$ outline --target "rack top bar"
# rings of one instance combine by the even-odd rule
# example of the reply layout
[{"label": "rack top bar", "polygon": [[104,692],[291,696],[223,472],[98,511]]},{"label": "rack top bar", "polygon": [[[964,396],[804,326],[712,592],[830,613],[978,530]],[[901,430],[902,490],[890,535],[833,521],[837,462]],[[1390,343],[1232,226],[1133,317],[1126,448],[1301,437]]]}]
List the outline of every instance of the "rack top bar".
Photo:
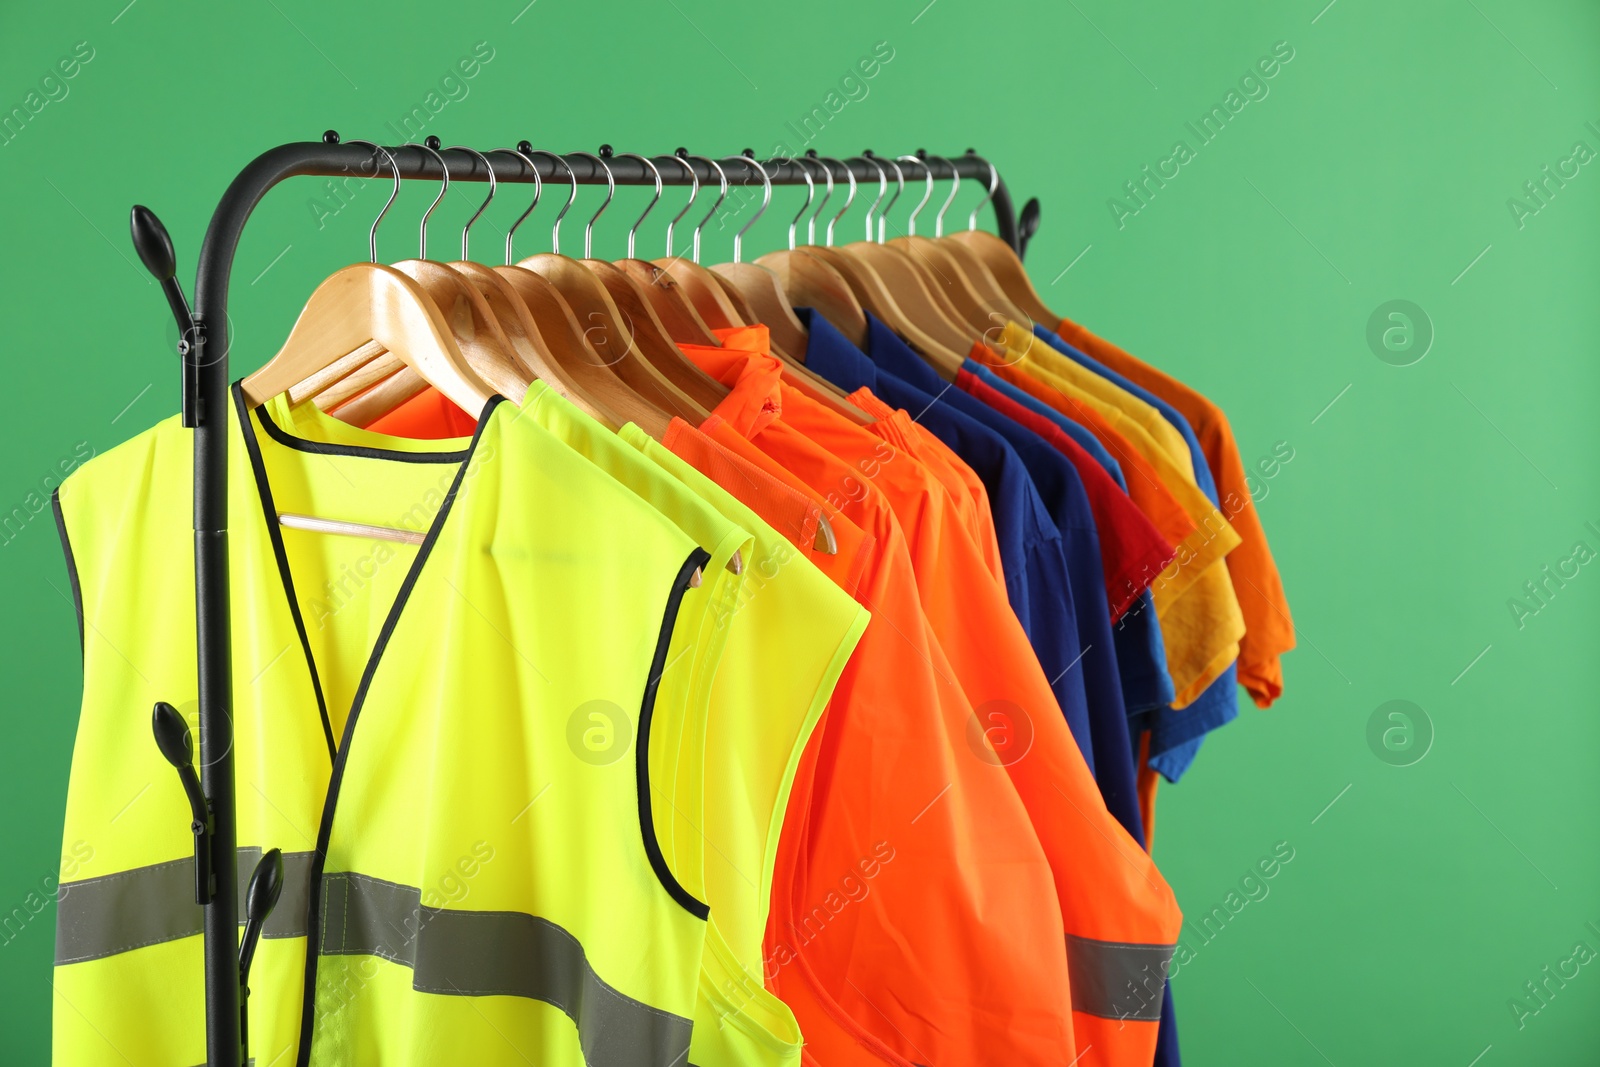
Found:
[{"label": "rack top bar", "polygon": [[[566,185],[575,178],[580,185],[605,184],[607,168],[616,185],[654,185],[655,177],[643,162],[631,155],[596,153],[604,157],[604,169],[593,155],[579,152],[560,155],[571,172],[554,161],[548,153],[533,152],[531,162],[508,148],[479,150],[490,160],[497,181],[532,182],[535,168],[543,182]],[[824,184],[823,167],[830,169],[836,183],[846,183],[846,168],[863,184],[877,184],[880,172],[863,154],[843,159],[832,157],[783,157],[759,160],[774,185],[804,185],[808,176],[819,186]],[[908,185],[926,180],[925,165],[936,181],[947,181],[956,175],[984,186],[999,179],[986,160],[970,151],[945,159],[898,163]],[[328,153],[317,169],[295,171],[323,176],[346,174],[387,178],[392,173],[386,160],[366,146],[357,144],[323,144]],[[717,185],[717,173],[703,160],[664,153],[646,156],[658,169],[663,185],[690,185],[689,167],[701,185]],[[400,170],[402,178],[440,180],[441,167],[431,151],[415,146],[385,146]],[[487,181],[487,168],[479,157],[468,150],[440,148],[452,180]],[[726,174],[730,185],[761,185],[761,177],[750,158],[737,156],[714,157]],[[875,155],[891,184],[895,179],[892,156]]]},{"label": "rack top bar", "polygon": [[[332,132],[323,141],[287,143],[263,152],[240,172],[222,196],[202,246],[194,296],[196,314],[207,323],[224,322],[227,281],[240,234],[255,205],[278,182],[294,176],[389,178],[393,173],[384,157],[365,145],[332,141]],[[944,160],[926,160],[935,180],[950,180],[953,174],[994,188],[989,204],[994,213],[998,237],[1018,249],[1017,220],[1005,182],[984,158],[969,150]],[[567,170],[547,155],[533,154],[533,163],[512,151],[483,149],[497,181],[532,184],[536,170],[541,180],[558,188],[571,182]],[[431,151],[414,146],[386,146],[403,178],[439,181],[443,171]],[[773,185],[804,185],[807,173],[817,185],[825,185],[821,163],[788,158],[761,161]],[[463,149],[440,149],[452,180],[487,181],[489,170],[478,156]],[[654,185],[655,177],[639,159],[618,154],[604,160],[617,185]],[[838,191],[848,169],[860,186],[877,186],[879,168],[860,155],[843,160],[827,157]],[[561,156],[580,185],[605,184],[605,172],[593,157],[576,153]],[[761,176],[744,156],[719,158],[731,186],[761,186]],[[664,185],[690,185],[688,171],[669,154],[652,156]],[[702,186],[719,184],[716,174],[703,160],[687,160]],[[910,162],[899,164],[909,190],[926,179],[921,166]],[[889,156],[877,155],[891,186],[895,182]]]}]

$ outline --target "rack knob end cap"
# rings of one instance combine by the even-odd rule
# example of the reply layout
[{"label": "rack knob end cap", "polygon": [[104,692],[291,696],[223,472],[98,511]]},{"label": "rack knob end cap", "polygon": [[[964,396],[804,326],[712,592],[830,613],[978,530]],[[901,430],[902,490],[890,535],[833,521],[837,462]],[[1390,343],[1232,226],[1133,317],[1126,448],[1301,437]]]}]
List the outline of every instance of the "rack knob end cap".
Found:
[{"label": "rack knob end cap", "polygon": [[175,276],[176,266],[173,245],[167,230],[155,214],[148,208],[142,205],[135,205],[131,210],[130,226],[133,243],[142,263],[158,281],[165,282]]},{"label": "rack knob end cap", "polygon": [[264,922],[277,903],[283,889],[284,877],[284,867],[281,850],[274,847],[263,854],[250,879],[246,896],[246,918],[256,922]]},{"label": "rack knob end cap", "polygon": [[172,704],[164,701],[155,702],[152,718],[152,727],[155,739],[164,758],[175,767],[182,770],[191,768],[193,757],[192,736],[187,722]]},{"label": "rack knob end cap", "polygon": [[1025,242],[1036,234],[1040,227],[1041,221],[1041,206],[1038,198],[1030,198],[1019,213],[1019,237]]}]

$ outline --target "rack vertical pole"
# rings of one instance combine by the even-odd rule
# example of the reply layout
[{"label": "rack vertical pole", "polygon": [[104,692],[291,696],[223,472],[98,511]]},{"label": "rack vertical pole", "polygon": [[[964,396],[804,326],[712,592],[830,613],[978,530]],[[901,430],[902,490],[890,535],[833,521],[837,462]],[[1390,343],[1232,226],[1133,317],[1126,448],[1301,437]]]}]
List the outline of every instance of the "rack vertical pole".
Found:
[{"label": "rack vertical pole", "polygon": [[197,284],[196,334],[190,350],[198,385],[194,433],[194,540],[201,776],[203,790],[212,807],[215,827],[211,852],[216,895],[204,911],[207,1059],[208,1067],[239,1067],[243,1062],[240,1021],[235,790],[227,524],[228,404],[228,342],[225,314],[214,327],[207,317],[206,294]]}]

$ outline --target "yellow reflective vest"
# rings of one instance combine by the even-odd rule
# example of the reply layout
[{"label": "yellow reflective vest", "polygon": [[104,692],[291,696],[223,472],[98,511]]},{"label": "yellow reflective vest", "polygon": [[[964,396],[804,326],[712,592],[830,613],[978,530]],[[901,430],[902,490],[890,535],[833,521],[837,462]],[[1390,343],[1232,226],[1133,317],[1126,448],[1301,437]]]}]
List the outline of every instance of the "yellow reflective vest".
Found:
[{"label": "yellow reflective vest", "polygon": [[[280,398],[249,412],[236,388],[229,488],[234,740],[241,870],[265,847],[285,850],[287,885],[257,954],[251,978],[250,1054],[257,1064],[370,1064],[684,1065],[689,1051],[707,910],[666,865],[650,814],[650,726],[655,714],[678,720],[684,709],[656,708],[679,608],[709,554],[675,524],[507,403],[489,403],[470,442],[401,442],[355,429]],[[64,830],[72,869],[59,894],[54,1010],[55,1063],[192,1065],[205,1059],[200,910],[194,903],[189,813],[179,782],[150,737],[154,701],[196,709],[191,438],[175,417],[85,464],[59,489],[56,504],[82,620],[85,682]],[[284,512],[413,530],[417,545],[314,532],[279,525]],[[683,650],[691,662],[715,653],[699,641]]]},{"label": "yellow reflective vest", "polygon": [[[631,423],[614,434],[540,382],[533,383],[523,401],[524,418],[533,418],[679,525],[710,553],[703,599],[709,607],[693,640],[716,645],[715,674],[695,678],[673,666],[661,685],[691,684],[696,696],[659,712],[652,747],[655,826],[670,868],[710,909],[689,1061],[697,1067],[800,1067],[803,1039],[792,1011],[765,987],[762,951],[778,838],[797,762],[870,616],[756,514]],[[737,576],[722,563],[739,552]]]}]

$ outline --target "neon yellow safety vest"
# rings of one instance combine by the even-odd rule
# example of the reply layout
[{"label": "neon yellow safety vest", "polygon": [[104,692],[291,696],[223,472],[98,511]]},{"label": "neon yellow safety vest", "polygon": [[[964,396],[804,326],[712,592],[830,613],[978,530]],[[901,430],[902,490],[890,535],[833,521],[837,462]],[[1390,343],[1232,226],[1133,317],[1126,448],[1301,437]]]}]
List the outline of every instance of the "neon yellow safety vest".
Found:
[{"label": "neon yellow safety vest", "polygon": [[[285,849],[287,885],[257,954],[251,978],[250,1054],[258,1065],[536,1063],[543,1067],[681,1065],[688,1059],[706,911],[666,866],[650,812],[650,730],[665,664],[682,602],[709,555],[672,522],[508,404],[490,402],[470,442],[394,442],[277,399],[249,413],[236,387],[228,501],[239,859],[246,873],[261,848]],[[184,1067],[205,1059],[200,914],[195,904],[187,802],[150,736],[150,707],[163,699],[192,715],[195,703],[191,437],[173,418],[84,465],[58,490],[57,509],[82,619],[86,681],[67,805],[64,852],[73,862],[59,894],[53,1052],[57,1065],[126,1062]],[[413,530],[419,545],[281,527],[283,513]],[[697,672],[713,671],[700,642],[684,651]]]},{"label": "neon yellow safety vest", "polygon": [[[659,713],[651,752],[657,832],[670,868],[711,908],[690,1061],[698,1067],[798,1067],[803,1037],[791,1010],[763,986],[762,948],[779,832],[799,756],[870,616],[756,514],[631,424],[614,434],[537,381],[524,398],[522,410],[680,525],[712,554],[706,585],[719,584],[694,639],[715,646],[715,675],[688,679],[695,697],[671,704],[695,718],[678,724]],[[717,568],[737,544],[741,577],[735,582]],[[686,632],[687,598],[678,630]],[[662,692],[678,672],[668,670]]]},{"label": "neon yellow safety vest", "polygon": [[[803,1035],[791,1009],[763,986],[768,961],[762,955],[780,834],[799,760],[871,616],[769,524],[715,482],[631,424],[619,436],[728,517],[751,530],[754,540],[739,598],[720,623],[729,631],[714,679],[698,779],[691,766],[677,776],[679,792],[697,785],[703,798],[700,835],[713,846],[704,852],[704,883],[711,910],[690,1059],[701,1067],[799,1067]],[[679,826],[675,835],[662,834],[664,851],[671,857],[684,834]]]}]

